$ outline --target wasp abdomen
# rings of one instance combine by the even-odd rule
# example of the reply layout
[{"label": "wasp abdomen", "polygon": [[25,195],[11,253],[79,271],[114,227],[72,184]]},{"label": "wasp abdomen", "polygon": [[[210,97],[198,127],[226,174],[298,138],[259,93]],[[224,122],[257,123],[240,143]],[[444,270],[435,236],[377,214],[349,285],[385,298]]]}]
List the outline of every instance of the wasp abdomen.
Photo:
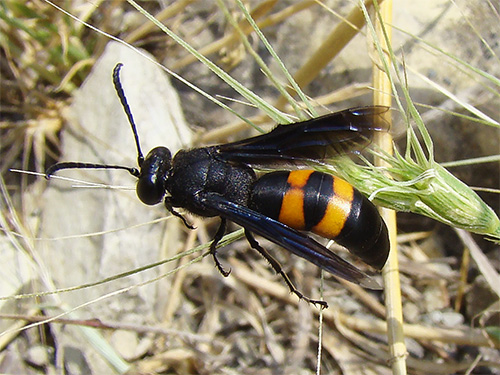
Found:
[{"label": "wasp abdomen", "polygon": [[389,251],[389,241],[387,229],[376,208],[370,201],[348,183],[342,179],[323,173],[310,170],[297,170],[295,171],[279,171],[266,174],[257,180],[253,187],[249,204],[251,208],[265,215],[275,219],[295,229],[303,231],[310,231],[326,238],[334,240],[362,259],[366,263],[379,269],[385,264]]}]

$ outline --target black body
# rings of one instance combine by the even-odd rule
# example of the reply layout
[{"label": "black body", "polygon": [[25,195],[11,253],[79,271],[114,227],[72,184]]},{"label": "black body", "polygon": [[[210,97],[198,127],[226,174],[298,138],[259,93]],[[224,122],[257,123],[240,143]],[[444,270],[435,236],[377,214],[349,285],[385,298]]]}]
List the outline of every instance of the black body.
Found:
[{"label": "black body", "polygon": [[201,217],[221,216],[221,224],[210,247],[217,266],[226,277],[230,273],[225,271],[216,257],[216,247],[226,230],[226,220],[230,220],[244,227],[246,236],[252,247],[260,252],[283,277],[293,292],[311,302],[326,306],[326,302],[310,300],[297,291],[279,265],[253,238],[252,233],[258,234],[331,273],[366,287],[377,288],[377,284],[368,276],[301,231],[314,231],[322,236],[334,239],[369,264],[380,269],[386,261],[389,250],[389,241],[386,226],[372,203],[343,180],[323,173],[310,171],[274,172],[265,174],[258,179],[252,167],[256,166],[289,168],[361,150],[370,143],[375,131],[388,131],[386,123],[375,118],[387,112],[388,108],[375,106],[350,109],[303,122],[279,126],[267,134],[232,143],[178,151],[173,158],[166,147],[156,147],[144,158],[141,153],[137,131],[119,80],[120,64],[114,70],[114,83],[132,127],[137,144],[139,169],[120,166],[70,162],[56,164],[46,171],[47,177],[61,169],[78,168],[102,168],[125,169],[138,178],[137,193],[142,202],[151,206],[164,200],[166,208],[191,228],[186,219],[173,208],[182,208]]},{"label": "black body", "polygon": [[174,157],[172,161],[172,168],[164,186],[169,195],[165,198],[172,207],[183,208],[199,216],[207,217],[220,216],[219,212],[202,203],[201,199],[206,193],[218,194],[231,202],[246,206],[249,199],[252,183],[257,179],[253,169],[245,165],[232,165],[216,158],[217,150],[216,146],[189,150],[180,150]]}]

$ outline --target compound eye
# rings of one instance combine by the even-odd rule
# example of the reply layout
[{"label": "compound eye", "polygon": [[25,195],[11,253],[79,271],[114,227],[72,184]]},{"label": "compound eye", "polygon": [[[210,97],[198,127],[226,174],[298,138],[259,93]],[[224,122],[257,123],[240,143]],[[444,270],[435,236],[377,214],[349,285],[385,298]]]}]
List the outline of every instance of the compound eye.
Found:
[{"label": "compound eye", "polygon": [[154,205],[160,202],[165,194],[165,183],[171,168],[171,155],[169,150],[164,147],[157,147],[148,154],[141,166],[141,170],[138,182],[137,181],[136,191],[139,198],[145,205]]},{"label": "compound eye", "polygon": [[141,177],[140,178],[136,187],[136,191],[139,198],[144,204],[149,205],[154,205],[161,202],[165,192],[163,181],[158,179],[156,175],[146,175]]}]

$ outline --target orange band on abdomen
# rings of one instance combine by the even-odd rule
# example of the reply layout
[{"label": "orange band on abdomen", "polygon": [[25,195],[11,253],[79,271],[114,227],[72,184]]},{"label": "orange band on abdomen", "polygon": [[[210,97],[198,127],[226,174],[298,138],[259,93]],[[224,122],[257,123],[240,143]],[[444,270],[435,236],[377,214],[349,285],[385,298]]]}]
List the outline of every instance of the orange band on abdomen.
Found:
[{"label": "orange band on abdomen", "polygon": [[286,225],[298,230],[304,230],[305,226],[304,209],[304,193],[303,189],[313,171],[309,170],[299,170],[295,171],[290,171],[287,181],[289,187],[283,197],[281,208],[278,220]]},{"label": "orange band on abdomen", "polygon": [[335,239],[342,231],[351,211],[352,203],[354,196],[354,189],[348,182],[336,177],[333,180],[333,188],[334,194],[329,201],[324,215],[320,222],[312,228],[312,232],[326,238]]}]

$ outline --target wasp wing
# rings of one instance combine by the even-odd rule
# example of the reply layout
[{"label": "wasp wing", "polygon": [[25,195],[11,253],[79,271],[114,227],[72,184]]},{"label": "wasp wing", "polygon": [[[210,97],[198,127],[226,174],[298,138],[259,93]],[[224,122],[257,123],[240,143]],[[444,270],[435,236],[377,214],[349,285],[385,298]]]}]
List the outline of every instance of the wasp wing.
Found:
[{"label": "wasp wing", "polygon": [[303,258],[314,264],[324,270],[332,274],[370,289],[380,289],[380,285],[376,281],[311,238],[306,235],[275,220],[241,205],[229,201],[220,195],[215,193],[201,193],[199,198],[203,205],[217,212],[223,217],[236,223],[254,233],[266,238],[272,242],[283,247],[294,254]]},{"label": "wasp wing", "polygon": [[349,153],[358,152],[371,143],[375,132],[389,130],[389,124],[380,117],[390,108],[381,106],[370,106],[353,108],[329,114],[309,120],[286,125],[279,125],[268,133],[239,141],[216,146],[218,157],[224,160],[244,163],[249,165],[262,166],[285,164],[295,164],[302,162],[312,161],[317,162]]}]

